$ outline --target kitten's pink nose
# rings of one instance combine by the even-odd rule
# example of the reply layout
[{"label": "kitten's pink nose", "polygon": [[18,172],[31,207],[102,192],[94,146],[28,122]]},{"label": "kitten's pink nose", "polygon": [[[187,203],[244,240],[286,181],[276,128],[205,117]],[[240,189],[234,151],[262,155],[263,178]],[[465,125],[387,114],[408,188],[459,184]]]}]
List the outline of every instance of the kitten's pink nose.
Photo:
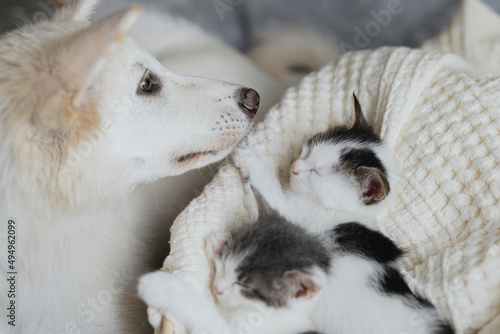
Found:
[{"label": "kitten's pink nose", "polygon": [[293,175],[299,175],[299,174],[304,172],[307,171],[307,167],[305,162],[300,160],[297,160],[291,165],[290,170]]}]

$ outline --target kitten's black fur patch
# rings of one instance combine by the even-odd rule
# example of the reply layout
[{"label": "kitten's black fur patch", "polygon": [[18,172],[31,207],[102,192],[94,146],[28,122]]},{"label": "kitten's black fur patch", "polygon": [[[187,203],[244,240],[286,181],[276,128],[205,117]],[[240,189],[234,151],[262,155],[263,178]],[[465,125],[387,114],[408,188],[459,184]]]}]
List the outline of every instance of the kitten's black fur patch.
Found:
[{"label": "kitten's black fur patch", "polygon": [[389,294],[408,295],[413,294],[398,271],[393,268],[389,266],[385,266],[383,275],[378,282],[382,291]]},{"label": "kitten's black fur patch", "polygon": [[[394,266],[394,263],[403,253],[391,240],[379,232],[368,228],[358,223],[343,223],[334,228],[331,232],[332,239],[342,252],[353,253],[378,262],[382,267],[382,275],[377,275],[374,282],[374,287],[384,294],[396,296],[400,296],[408,307],[417,308],[434,308],[428,301],[412,292],[400,273]],[[452,334],[454,332],[448,323],[443,321],[437,325],[437,330],[432,334]]]},{"label": "kitten's black fur patch", "polygon": [[[406,283],[398,270],[388,265],[384,265],[384,270],[383,275],[376,280],[375,285],[382,292],[391,295],[399,295],[403,297],[403,301],[410,307],[417,308],[434,308],[432,304],[423,298],[413,293]],[[448,323],[442,320],[436,327],[437,327],[433,334],[452,334],[455,332]]]},{"label": "kitten's black fur patch", "polygon": [[331,236],[340,251],[347,253],[353,253],[375,261],[381,264],[383,271],[382,276],[377,278],[376,287],[386,294],[399,295],[411,298],[415,297],[415,300],[423,307],[429,307],[430,305],[427,301],[413,294],[401,275],[392,265],[403,253],[392,241],[381,233],[358,223],[352,222],[340,224],[331,231]]},{"label": "kitten's black fur patch", "polygon": [[386,169],[381,161],[373,151],[369,149],[347,149],[347,148],[342,151],[340,159],[347,168],[353,170],[358,167],[363,166],[377,168],[380,172],[383,178],[386,179],[387,177]]},{"label": "kitten's black fur patch", "polygon": [[408,300],[414,299],[415,303],[416,304],[412,306],[425,307],[433,307],[430,303],[424,299],[414,294],[410,289],[399,272],[394,268],[390,266],[386,265],[383,268],[383,275],[377,279],[376,284],[381,291],[387,294],[394,295],[398,295],[405,296]]},{"label": "kitten's black fur patch", "polygon": [[372,230],[359,223],[352,222],[337,225],[331,232],[331,236],[336,242],[341,251],[350,253],[354,253],[376,261],[382,263],[393,261],[400,257],[403,253],[392,241],[378,231]]},{"label": "kitten's black fur patch", "polygon": [[348,126],[344,125],[333,127],[324,132],[315,135],[307,141],[307,145],[310,146],[318,143],[329,142],[336,143],[344,141],[352,141],[366,143],[381,143],[380,137],[376,134],[371,126],[365,120],[359,103],[354,93],[353,92],[354,115],[354,119],[351,125]]},{"label": "kitten's black fur patch", "polygon": [[219,256],[224,258],[230,255],[246,255],[240,263],[237,269],[238,279],[242,286],[242,294],[249,298],[261,300],[269,306],[279,307],[285,305],[289,297],[287,284],[283,280],[284,273],[291,270],[307,271],[314,267],[319,267],[327,271],[330,264],[330,256],[324,246],[319,242],[317,237],[309,233],[303,228],[288,221],[272,209],[271,211],[264,215],[260,215],[256,223],[247,226],[233,233],[231,238],[228,242],[220,251]]},{"label": "kitten's black fur patch", "polygon": [[371,127],[367,125],[367,126],[360,128],[350,128],[346,126],[340,126],[334,127],[324,132],[317,134],[312,137],[307,141],[307,145],[311,146],[315,144],[326,142],[337,143],[344,141],[349,141],[365,143],[373,143],[377,144],[381,142],[380,136],[376,135]]},{"label": "kitten's black fur patch", "polygon": [[454,334],[455,332],[452,328],[448,323],[444,322],[444,323],[439,325],[436,330],[434,334]]}]

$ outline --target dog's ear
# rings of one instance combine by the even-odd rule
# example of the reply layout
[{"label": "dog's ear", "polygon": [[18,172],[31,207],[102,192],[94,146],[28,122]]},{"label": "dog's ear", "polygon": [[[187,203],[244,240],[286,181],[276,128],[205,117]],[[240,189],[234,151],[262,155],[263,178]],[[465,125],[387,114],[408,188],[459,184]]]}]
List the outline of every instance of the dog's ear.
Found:
[{"label": "dog's ear", "polygon": [[64,86],[72,93],[71,106],[78,107],[85,98],[87,90],[94,82],[108,61],[111,55],[119,44],[127,34],[135,22],[140,10],[136,5],[122,10],[94,22],[86,28],[76,33],[62,43],[57,51],[58,63],[63,65],[58,70],[58,76],[62,79]]},{"label": "dog's ear", "polygon": [[89,21],[93,15],[98,4],[99,4],[100,0],[75,0],[71,1],[67,0],[53,0],[56,6],[62,6],[55,14],[52,20],[60,22],[65,21],[73,20],[78,21]]}]

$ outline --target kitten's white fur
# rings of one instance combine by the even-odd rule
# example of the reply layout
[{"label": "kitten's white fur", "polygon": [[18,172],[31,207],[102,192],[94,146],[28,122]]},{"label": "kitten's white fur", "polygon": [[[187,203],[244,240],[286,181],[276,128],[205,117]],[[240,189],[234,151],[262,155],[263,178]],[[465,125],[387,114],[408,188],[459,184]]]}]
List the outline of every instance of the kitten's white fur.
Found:
[{"label": "kitten's white fur", "polygon": [[139,294],[148,305],[159,308],[168,318],[174,321],[178,321],[187,327],[191,333],[222,334],[228,334],[232,333],[225,319],[221,316],[214,303],[200,293],[195,291],[183,280],[172,274],[159,271],[144,276],[140,279],[139,288],[138,290]]},{"label": "kitten's white fur", "polygon": [[[397,173],[397,166],[391,150],[383,144],[363,143],[351,140],[336,144],[316,143],[310,147],[305,143],[300,156],[291,166],[289,185],[282,186],[278,173],[269,166],[261,153],[251,148],[239,149],[233,154],[236,165],[241,169],[244,176],[249,178],[249,182],[260,191],[272,207],[292,221],[298,223],[311,231],[320,233],[330,229],[337,223],[356,221],[373,228],[374,219],[380,214],[386,212],[393,199]],[[361,203],[358,193],[350,180],[332,171],[331,167],[340,160],[341,151],[346,148],[371,148],[384,165],[391,188],[386,198],[376,204],[367,206]]]},{"label": "kitten's white fur", "polygon": [[434,326],[439,320],[434,309],[429,308],[420,310],[412,308],[401,298],[395,297],[389,298],[378,291],[373,285],[373,281],[377,276],[382,274],[380,264],[354,255],[344,255],[339,257],[334,257],[332,265],[332,273],[329,274],[327,283],[324,290],[320,292],[322,298],[314,309],[314,322],[318,331],[328,333],[372,334],[401,333],[411,334],[430,333]]}]

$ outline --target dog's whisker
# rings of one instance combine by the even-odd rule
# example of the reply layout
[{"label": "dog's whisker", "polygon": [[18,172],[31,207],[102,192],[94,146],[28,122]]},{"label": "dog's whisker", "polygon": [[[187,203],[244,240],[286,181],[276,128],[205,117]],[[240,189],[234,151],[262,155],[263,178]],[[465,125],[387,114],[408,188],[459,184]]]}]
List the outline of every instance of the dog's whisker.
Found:
[{"label": "dog's whisker", "polygon": [[158,200],[158,198],[156,190],[156,183],[153,184],[153,189],[155,201],[158,209],[165,223],[170,223],[163,213],[162,209],[160,207]]},{"label": "dog's whisker", "polygon": [[[202,170],[198,170],[199,175],[200,175],[206,185],[210,180],[208,179],[210,178],[207,178],[204,174]],[[209,168],[211,168],[210,166]]]}]

